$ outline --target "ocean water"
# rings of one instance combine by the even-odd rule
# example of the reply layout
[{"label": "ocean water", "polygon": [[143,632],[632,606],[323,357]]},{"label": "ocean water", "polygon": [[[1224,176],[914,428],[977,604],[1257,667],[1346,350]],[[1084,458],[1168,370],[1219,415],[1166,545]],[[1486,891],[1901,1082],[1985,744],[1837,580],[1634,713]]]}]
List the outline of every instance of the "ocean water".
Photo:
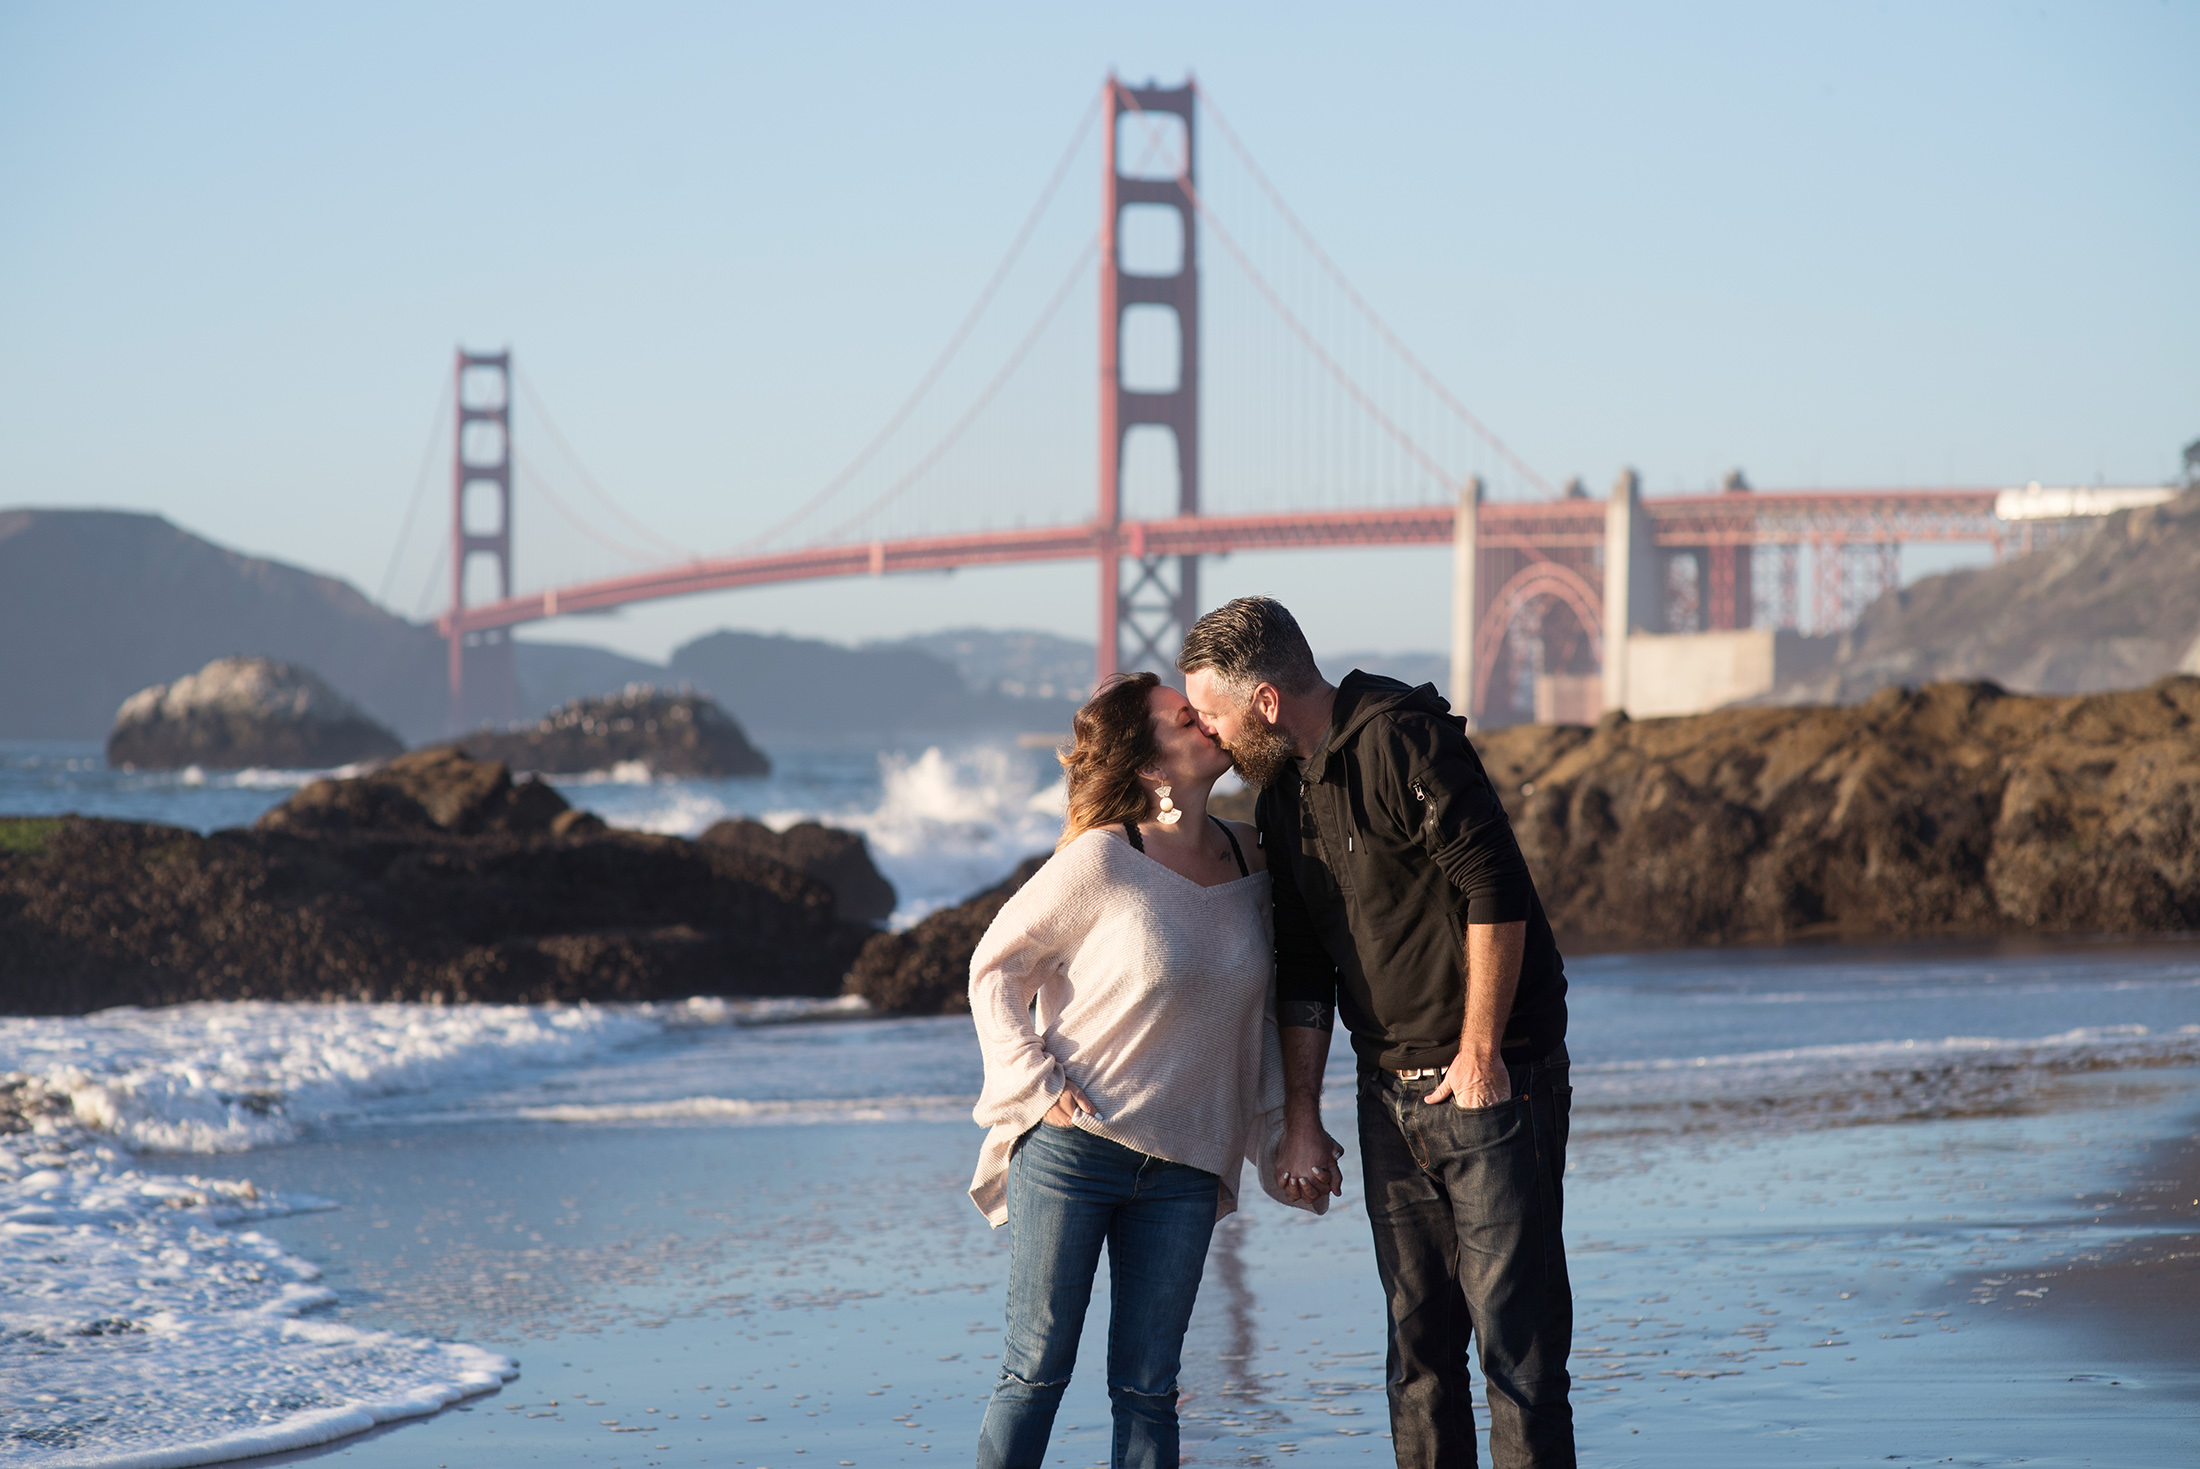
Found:
[{"label": "ocean water", "polygon": [[[967,1019],[877,1020],[851,1002],[701,1000],[646,1006],[207,1005],[1,1022],[0,1247],[0,1464],[193,1464],[326,1445],[360,1463],[874,1464],[966,1455],[997,1365],[1006,1250],[961,1195],[981,1135],[967,1120],[981,1070]],[[2200,944],[2104,943],[1604,955],[1570,961],[1575,1107],[1566,1208],[1577,1308],[1575,1400],[1586,1457],[1598,1463],[1744,1465],[1867,1462],[2188,1463],[2200,1378],[2116,1356],[2056,1313],[2052,1272],[2191,1223],[2133,1221],[2114,1207],[2154,1144],[2189,1133],[2200,1108]],[[1385,1457],[1381,1317],[1364,1221],[1352,1186],[1325,1220],[1254,1202],[1219,1229],[1184,1362],[1185,1452],[1190,1463],[1379,1462]],[[1014,751],[786,759],[772,782],[573,783],[567,795],[625,824],[688,832],[735,810],[782,823],[812,815],[862,827],[902,891],[904,919],[976,888],[1051,839],[1047,767]],[[86,809],[210,827],[252,818],[304,775],[146,783],[91,770],[72,789],[60,754],[15,752],[0,809]],[[1056,1437],[1063,1463],[1106,1460],[1104,1281]],[[1325,1107],[1353,1174],[1349,1059],[1333,1056]]]},{"label": "ocean water", "polygon": [[[639,766],[577,777],[553,776],[550,781],[570,803],[622,828],[693,837],[718,820],[741,815],[780,829],[810,819],[861,832],[900,899],[893,923],[901,927],[1000,879],[1027,854],[1051,849],[1063,809],[1059,771],[1049,751],[983,745],[947,752],[936,746],[874,752],[819,748],[773,751],[774,773],[765,777],[654,780]],[[200,831],[248,825],[311,780],[344,770],[124,771],[107,768],[97,745],[85,743],[0,742],[0,815],[51,815],[65,812],[171,824]]]}]

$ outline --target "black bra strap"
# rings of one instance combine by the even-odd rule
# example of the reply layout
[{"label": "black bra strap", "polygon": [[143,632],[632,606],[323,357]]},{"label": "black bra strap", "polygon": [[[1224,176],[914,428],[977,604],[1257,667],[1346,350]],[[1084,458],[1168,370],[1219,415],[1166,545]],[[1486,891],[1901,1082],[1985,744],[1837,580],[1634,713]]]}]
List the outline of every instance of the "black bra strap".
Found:
[{"label": "black bra strap", "polygon": [[[1220,829],[1230,846],[1231,852],[1242,877],[1250,876],[1250,872],[1238,840],[1228,825],[1211,814],[1209,818]],[[1146,850],[1136,824],[1126,820],[1123,825],[1128,840],[1133,849],[1142,853]]]},{"label": "black bra strap", "polygon": [[1250,875],[1249,868],[1244,857],[1238,840],[1227,824],[1210,814],[1209,818],[1222,831],[1229,843],[1232,855],[1240,872],[1242,878]]}]

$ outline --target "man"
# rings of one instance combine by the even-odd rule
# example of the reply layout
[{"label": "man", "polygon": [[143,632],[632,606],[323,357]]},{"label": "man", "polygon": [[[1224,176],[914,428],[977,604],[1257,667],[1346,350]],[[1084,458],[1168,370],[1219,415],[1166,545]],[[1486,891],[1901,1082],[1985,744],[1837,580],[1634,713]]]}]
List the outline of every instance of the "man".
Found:
[{"label": "man", "polygon": [[1498,1467],[1575,1465],[1567,1369],[1573,1310],[1560,1230],[1569,1103],[1563,965],[1507,817],[1463,727],[1434,689],[1355,671],[1334,687],[1322,678],[1293,616],[1272,598],[1240,598],[1203,616],[1188,633],[1178,665],[1202,725],[1260,791],[1256,817],[1273,880],[1278,1002],[1286,1080],[1286,1134],[1277,1167],[1287,1189],[1341,1191],[1340,1151],[1320,1123],[1321,1082],[1334,1014],[1340,1008],[1358,1058],[1358,1122],[1369,1217],[1389,1313],[1388,1393],[1395,1453],[1401,1469],[1476,1463],[1467,1348],[1477,1341],[1489,1398],[1491,1456]]}]

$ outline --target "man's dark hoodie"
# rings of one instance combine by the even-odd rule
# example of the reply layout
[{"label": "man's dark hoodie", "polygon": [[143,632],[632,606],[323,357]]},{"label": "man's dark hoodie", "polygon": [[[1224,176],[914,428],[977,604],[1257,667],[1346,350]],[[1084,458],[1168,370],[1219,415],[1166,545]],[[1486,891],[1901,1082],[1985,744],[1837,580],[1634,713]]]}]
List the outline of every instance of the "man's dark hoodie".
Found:
[{"label": "man's dark hoodie", "polygon": [[1331,1009],[1340,1009],[1361,1060],[1391,1070],[1445,1065],[1457,1055],[1464,1016],[1464,926],[1526,920],[1522,971],[1501,1044],[1506,1061],[1538,1060],[1565,1038],[1564,968],[1536,890],[1496,792],[1458,719],[1433,689],[1355,670],[1341,682],[1328,733],[1317,747],[1260,792],[1256,815],[1274,884],[1278,1011],[1281,1024],[1328,1028]]}]

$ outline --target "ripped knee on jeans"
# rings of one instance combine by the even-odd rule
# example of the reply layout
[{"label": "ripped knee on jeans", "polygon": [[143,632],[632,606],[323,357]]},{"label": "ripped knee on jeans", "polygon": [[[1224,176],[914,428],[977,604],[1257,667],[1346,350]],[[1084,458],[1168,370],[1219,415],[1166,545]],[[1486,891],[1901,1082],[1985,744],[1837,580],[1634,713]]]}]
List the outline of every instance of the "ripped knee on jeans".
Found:
[{"label": "ripped knee on jeans", "polygon": [[1164,1388],[1157,1391],[1149,1391],[1111,1380],[1108,1389],[1111,1399],[1122,1398],[1134,1398],[1143,1399],[1172,1411],[1176,1408],[1179,1397],[1179,1387],[1173,1380]]},{"label": "ripped knee on jeans", "polygon": [[1040,1390],[1058,1390],[1066,1387],[1070,1379],[1067,1375],[1057,1379],[1046,1379],[1036,1380],[1024,1377],[1005,1366],[1000,1371],[1001,1382],[1013,1382],[1027,1389]]}]

